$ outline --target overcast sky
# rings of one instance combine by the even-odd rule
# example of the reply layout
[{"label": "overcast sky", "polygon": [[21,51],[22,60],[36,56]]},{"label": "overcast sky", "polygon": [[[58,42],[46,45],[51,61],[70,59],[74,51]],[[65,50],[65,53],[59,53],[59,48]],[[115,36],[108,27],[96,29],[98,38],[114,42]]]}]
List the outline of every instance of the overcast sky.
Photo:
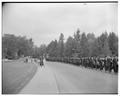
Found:
[{"label": "overcast sky", "polygon": [[39,45],[44,43],[46,44],[50,43],[51,40],[54,40],[59,38],[60,33],[63,33],[66,40],[68,37],[69,36],[73,36],[74,32],[76,32],[77,28],[79,28],[81,32],[87,32],[85,33],[92,32],[97,36],[98,36],[103,32],[106,30],[109,32],[113,31],[114,32],[117,34],[118,30],[117,31],[118,24],[117,26],[118,21],[117,17],[118,15],[117,10],[118,12],[117,6],[118,8],[117,3],[89,3],[85,4],[81,3],[8,3],[3,6],[3,34],[7,33],[12,34],[26,36],[29,38],[32,38],[35,44],[39,46]]}]

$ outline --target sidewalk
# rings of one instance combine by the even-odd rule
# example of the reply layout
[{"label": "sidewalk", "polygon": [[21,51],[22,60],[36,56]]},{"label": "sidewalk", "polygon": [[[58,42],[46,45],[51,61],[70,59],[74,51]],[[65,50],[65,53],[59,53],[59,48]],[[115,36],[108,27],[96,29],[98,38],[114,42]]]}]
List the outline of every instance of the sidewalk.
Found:
[{"label": "sidewalk", "polygon": [[37,66],[39,67],[35,75],[31,80],[19,93],[20,94],[51,94],[49,93],[54,94],[59,93],[59,90],[58,90],[56,81],[54,76],[52,72],[49,68],[48,66],[43,67]]}]

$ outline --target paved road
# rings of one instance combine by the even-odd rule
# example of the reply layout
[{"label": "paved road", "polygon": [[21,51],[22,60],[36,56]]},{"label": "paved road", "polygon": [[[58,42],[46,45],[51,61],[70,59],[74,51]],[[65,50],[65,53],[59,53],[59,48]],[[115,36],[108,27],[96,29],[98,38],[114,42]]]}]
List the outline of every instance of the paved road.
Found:
[{"label": "paved road", "polygon": [[38,69],[35,75],[31,80],[19,93],[20,94],[50,94],[53,93],[51,94],[55,93],[53,94],[57,93],[55,94],[59,93],[58,90],[56,81],[54,76],[52,72],[47,66],[43,67],[38,66]]},{"label": "paved road", "polygon": [[[43,93],[117,93],[118,88],[118,76],[114,74],[111,74],[98,71],[75,66],[72,65],[55,62],[49,62],[45,61],[45,68],[39,68],[38,71],[34,77],[28,84],[20,93],[34,93],[38,94]],[[38,91],[35,91],[36,90]]]}]

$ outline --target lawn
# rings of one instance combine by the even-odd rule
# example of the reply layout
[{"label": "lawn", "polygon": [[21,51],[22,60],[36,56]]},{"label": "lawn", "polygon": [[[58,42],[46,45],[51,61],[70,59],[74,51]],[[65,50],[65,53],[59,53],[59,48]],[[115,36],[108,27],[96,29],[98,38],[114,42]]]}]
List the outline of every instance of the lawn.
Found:
[{"label": "lawn", "polygon": [[2,94],[17,94],[29,81],[33,77],[37,70],[37,65],[33,63],[24,63],[23,60],[15,60],[11,61],[3,61],[2,64]]}]

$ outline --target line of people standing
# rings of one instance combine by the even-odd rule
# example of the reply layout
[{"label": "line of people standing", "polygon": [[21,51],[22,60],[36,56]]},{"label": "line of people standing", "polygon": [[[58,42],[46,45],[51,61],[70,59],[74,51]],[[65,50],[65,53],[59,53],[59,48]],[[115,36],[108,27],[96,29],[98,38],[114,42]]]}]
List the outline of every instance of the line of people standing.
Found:
[{"label": "line of people standing", "polygon": [[103,70],[111,72],[112,70],[116,73],[118,73],[118,57],[106,57],[102,58],[98,57],[85,57],[77,58],[69,57],[71,58],[67,57],[61,57],[63,58],[59,57],[50,57],[46,59],[46,60],[50,61],[54,61],[68,63],[79,66],[84,66],[82,67],[96,69]]}]

